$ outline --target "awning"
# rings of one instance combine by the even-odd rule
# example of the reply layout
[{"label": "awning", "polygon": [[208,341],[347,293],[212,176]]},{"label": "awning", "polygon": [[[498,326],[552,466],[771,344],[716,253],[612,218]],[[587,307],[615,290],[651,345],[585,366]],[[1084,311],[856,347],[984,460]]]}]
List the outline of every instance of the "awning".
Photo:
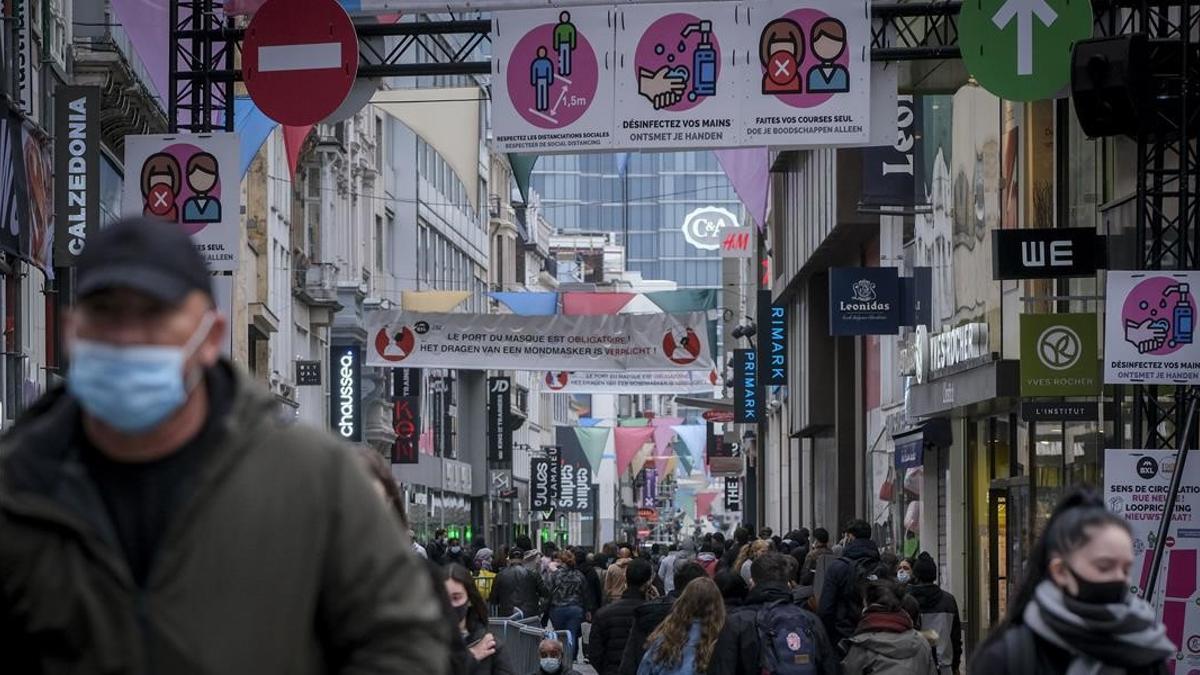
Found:
[{"label": "awning", "polygon": [[906,469],[922,465],[924,460],[924,452],[927,445],[942,447],[946,447],[951,444],[952,438],[949,420],[945,418],[935,418],[921,424],[918,428],[893,436],[895,451],[895,464],[897,469]]}]

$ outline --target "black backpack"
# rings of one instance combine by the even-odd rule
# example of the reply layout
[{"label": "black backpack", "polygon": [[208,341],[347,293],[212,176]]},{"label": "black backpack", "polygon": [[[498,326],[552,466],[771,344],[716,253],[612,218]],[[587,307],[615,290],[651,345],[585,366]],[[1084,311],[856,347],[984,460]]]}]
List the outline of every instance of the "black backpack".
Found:
[{"label": "black backpack", "polygon": [[790,601],[778,600],[766,604],[756,612],[755,622],[760,648],[760,665],[762,675],[815,675],[818,671],[815,626],[816,617]]},{"label": "black backpack", "polygon": [[878,580],[876,571],[879,564],[879,560],[864,558],[854,559],[844,556],[837,558],[848,566],[849,572],[844,590],[844,602],[846,606],[845,615],[852,617],[855,622],[862,612],[862,594],[869,583]]}]

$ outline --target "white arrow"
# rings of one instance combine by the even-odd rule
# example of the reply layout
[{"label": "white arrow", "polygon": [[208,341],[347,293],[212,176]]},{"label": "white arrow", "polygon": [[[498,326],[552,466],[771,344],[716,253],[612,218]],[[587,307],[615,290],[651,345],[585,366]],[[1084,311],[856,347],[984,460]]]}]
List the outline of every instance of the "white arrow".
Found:
[{"label": "white arrow", "polygon": [[993,17],[992,22],[1003,31],[1015,17],[1017,21],[1017,39],[1018,55],[1017,72],[1020,76],[1033,74],[1033,18],[1035,14],[1047,29],[1058,19],[1057,14],[1045,0],[1006,0]]}]

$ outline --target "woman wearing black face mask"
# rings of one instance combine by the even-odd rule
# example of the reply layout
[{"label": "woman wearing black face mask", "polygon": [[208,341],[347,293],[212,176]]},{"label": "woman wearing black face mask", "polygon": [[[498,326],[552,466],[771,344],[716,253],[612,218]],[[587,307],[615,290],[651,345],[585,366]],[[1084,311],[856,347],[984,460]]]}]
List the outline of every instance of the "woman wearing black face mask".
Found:
[{"label": "woman wearing black face mask", "polygon": [[458,628],[469,655],[456,660],[455,675],[516,675],[502,652],[502,646],[488,630],[487,608],[469,571],[461,565],[451,564],[446,568],[444,584],[450,605],[458,621]]},{"label": "woman wearing black face mask", "polygon": [[1083,492],[1068,496],[1056,509],[1026,563],[1026,574],[1003,622],[995,629],[974,658],[970,672],[979,675],[1037,675],[1055,673],[1071,675],[1155,675],[1168,673],[1166,661],[1177,652],[1151,606],[1130,593],[1134,557],[1132,536],[1125,520],[1107,511],[1100,500]]}]

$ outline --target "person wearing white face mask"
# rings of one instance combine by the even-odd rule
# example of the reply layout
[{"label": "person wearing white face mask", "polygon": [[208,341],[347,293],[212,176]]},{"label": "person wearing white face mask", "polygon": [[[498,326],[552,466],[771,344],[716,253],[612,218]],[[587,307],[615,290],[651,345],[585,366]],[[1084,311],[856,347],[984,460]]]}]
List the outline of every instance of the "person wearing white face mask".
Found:
[{"label": "person wearing white face mask", "polygon": [[547,639],[541,642],[538,649],[539,657],[539,667],[528,675],[580,675],[579,671],[572,669],[563,670],[563,657],[564,649],[562,643],[557,640]]},{"label": "person wearing white face mask", "polygon": [[7,672],[148,673],[323,672],[365,671],[443,673],[448,665],[449,645],[430,581],[353,453],[330,435],[281,423],[276,399],[220,355],[227,322],[215,308],[209,272],[190,238],[175,224],[132,218],[90,235],[76,270],[77,305],[68,322],[69,363],[65,387],[55,388],[33,406],[0,441],[0,621],[0,648]]}]

